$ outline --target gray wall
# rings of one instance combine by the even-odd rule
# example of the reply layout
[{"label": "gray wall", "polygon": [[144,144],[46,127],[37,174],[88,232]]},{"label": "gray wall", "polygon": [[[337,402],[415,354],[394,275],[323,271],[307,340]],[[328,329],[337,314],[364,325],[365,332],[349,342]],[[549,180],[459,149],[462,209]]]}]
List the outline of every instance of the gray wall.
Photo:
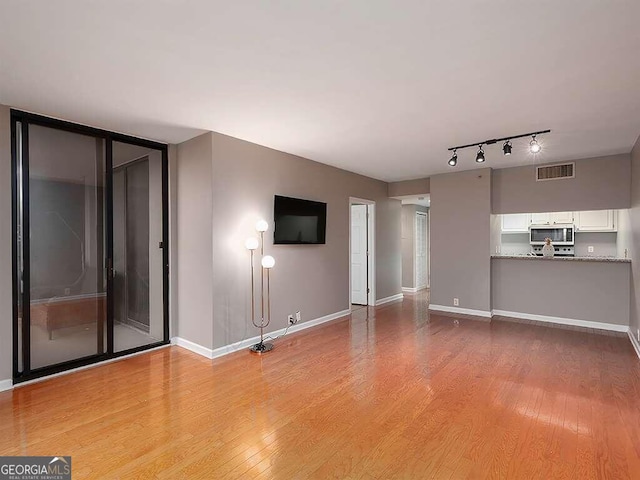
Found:
[{"label": "gray wall", "polygon": [[[246,238],[255,234],[255,222],[262,217],[270,223],[270,229],[265,235],[265,253],[275,256],[276,265],[271,274],[272,322],[267,332],[286,327],[286,315],[301,310],[302,322],[349,309],[349,196],[375,201],[376,246],[376,298],[380,299],[401,293],[401,202],[388,198],[386,183],[216,133],[209,133],[178,146],[178,281],[179,335],[202,345],[215,348],[255,336],[258,332],[250,323],[250,286],[249,255],[244,246]],[[273,198],[275,194],[327,202],[327,245],[273,246]]]},{"label": "gray wall", "polygon": [[629,282],[630,263],[618,263],[544,260],[492,259],[492,309],[507,311],[623,325],[628,325],[630,289]]},{"label": "gray wall", "polygon": [[640,329],[640,137],[636,143],[631,153],[632,171],[632,189],[631,208],[629,211],[629,227],[630,235],[629,250],[630,256],[633,260],[632,266],[631,289],[633,293],[630,302],[630,324],[631,332],[637,340],[638,336],[638,329]]},{"label": "gray wall", "polygon": [[177,336],[178,328],[178,271],[177,267],[178,263],[178,245],[177,198],[177,185],[178,181],[177,168],[177,145],[169,145],[168,154],[169,166],[168,164],[169,174],[169,244],[170,248],[169,259],[169,298],[170,320],[170,337]]},{"label": "gray wall", "polygon": [[0,319],[0,380],[12,379],[12,280],[11,276],[12,264],[12,254],[11,250],[12,240],[12,222],[11,210],[12,206],[11,185],[10,108],[0,105]]},{"label": "gray wall", "polygon": [[575,178],[569,179],[538,182],[535,179],[535,165],[494,170],[492,181],[492,210],[493,214],[592,210],[628,208],[630,204],[631,185],[630,180],[630,154],[619,155],[576,160]]},{"label": "gray wall", "polygon": [[177,272],[177,302],[178,328],[174,334],[188,340],[208,348],[213,347],[213,326],[211,320],[213,316],[213,291],[212,210],[212,134],[208,133],[178,145],[177,192],[177,263],[172,266]]},{"label": "gray wall", "polygon": [[436,305],[453,306],[453,298],[457,297],[460,301],[459,307],[487,312],[490,311],[490,259],[491,237],[490,226],[491,204],[491,168],[440,175],[431,178],[430,238],[431,242],[431,302]]},{"label": "gray wall", "polygon": [[394,197],[411,196],[429,194],[430,192],[430,178],[424,178],[420,179],[410,180],[388,183],[388,197]]}]

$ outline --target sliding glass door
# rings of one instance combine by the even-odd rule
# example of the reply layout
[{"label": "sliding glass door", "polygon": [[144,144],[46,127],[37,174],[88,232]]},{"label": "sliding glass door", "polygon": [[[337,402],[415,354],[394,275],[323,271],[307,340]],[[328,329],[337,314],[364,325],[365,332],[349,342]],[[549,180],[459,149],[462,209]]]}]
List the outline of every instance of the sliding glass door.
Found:
[{"label": "sliding glass door", "polygon": [[110,358],[168,342],[167,300],[168,296],[167,213],[167,148],[163,145],[19,112],[12,111],[13,146],[14,238],[14,380],[22,381]]},{"label": "sliding glass door", "polygon": [[113,142],[113,167],[114,299],[114,350],[121,351],[161,341],[164,335],[163,312],[163,267],[162,151]]}]

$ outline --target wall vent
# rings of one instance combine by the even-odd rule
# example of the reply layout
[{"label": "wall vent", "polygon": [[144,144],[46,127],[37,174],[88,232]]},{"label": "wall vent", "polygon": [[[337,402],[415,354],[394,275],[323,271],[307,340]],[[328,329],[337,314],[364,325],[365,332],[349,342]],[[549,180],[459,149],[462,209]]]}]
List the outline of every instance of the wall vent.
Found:
[{"label": "wall vent", "polygon": [[575,162],[567,163],[537,167],[536,172],[536,181],[542,181],[575,178]]}]

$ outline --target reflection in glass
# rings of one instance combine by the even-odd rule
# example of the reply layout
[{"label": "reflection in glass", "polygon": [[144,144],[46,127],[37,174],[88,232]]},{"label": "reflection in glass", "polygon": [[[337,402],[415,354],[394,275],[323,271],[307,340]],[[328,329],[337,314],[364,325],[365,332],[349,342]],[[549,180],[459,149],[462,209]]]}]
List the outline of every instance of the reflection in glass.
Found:
[{"label": "reflection in glass", "polygon": [[164,336],[163,320],[162,179],[162,151],[118,142],[113,142],[113,209],[114,263],[114,351],[121,351],[162,341]]},{"label": "reflection in glass", "polygon": [[104,143],[101,139],[35,125],[29,125],[29,273],[31,370],[97,354],[104,353],[104,329],[106,313],[106,289],[103,221],[105,164]]}]

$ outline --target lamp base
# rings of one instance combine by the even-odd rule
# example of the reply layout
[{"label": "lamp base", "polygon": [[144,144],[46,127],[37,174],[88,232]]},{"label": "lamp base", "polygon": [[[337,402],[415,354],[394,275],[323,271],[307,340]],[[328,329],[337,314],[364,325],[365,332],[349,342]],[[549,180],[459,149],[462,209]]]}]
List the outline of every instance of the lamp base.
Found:
[{"label": "lamp base", "polygon": [[272,343],[268,343],[260,342],[250,347],[250,351],[253,353],[261,355],[270,351],[275,347]]}]

